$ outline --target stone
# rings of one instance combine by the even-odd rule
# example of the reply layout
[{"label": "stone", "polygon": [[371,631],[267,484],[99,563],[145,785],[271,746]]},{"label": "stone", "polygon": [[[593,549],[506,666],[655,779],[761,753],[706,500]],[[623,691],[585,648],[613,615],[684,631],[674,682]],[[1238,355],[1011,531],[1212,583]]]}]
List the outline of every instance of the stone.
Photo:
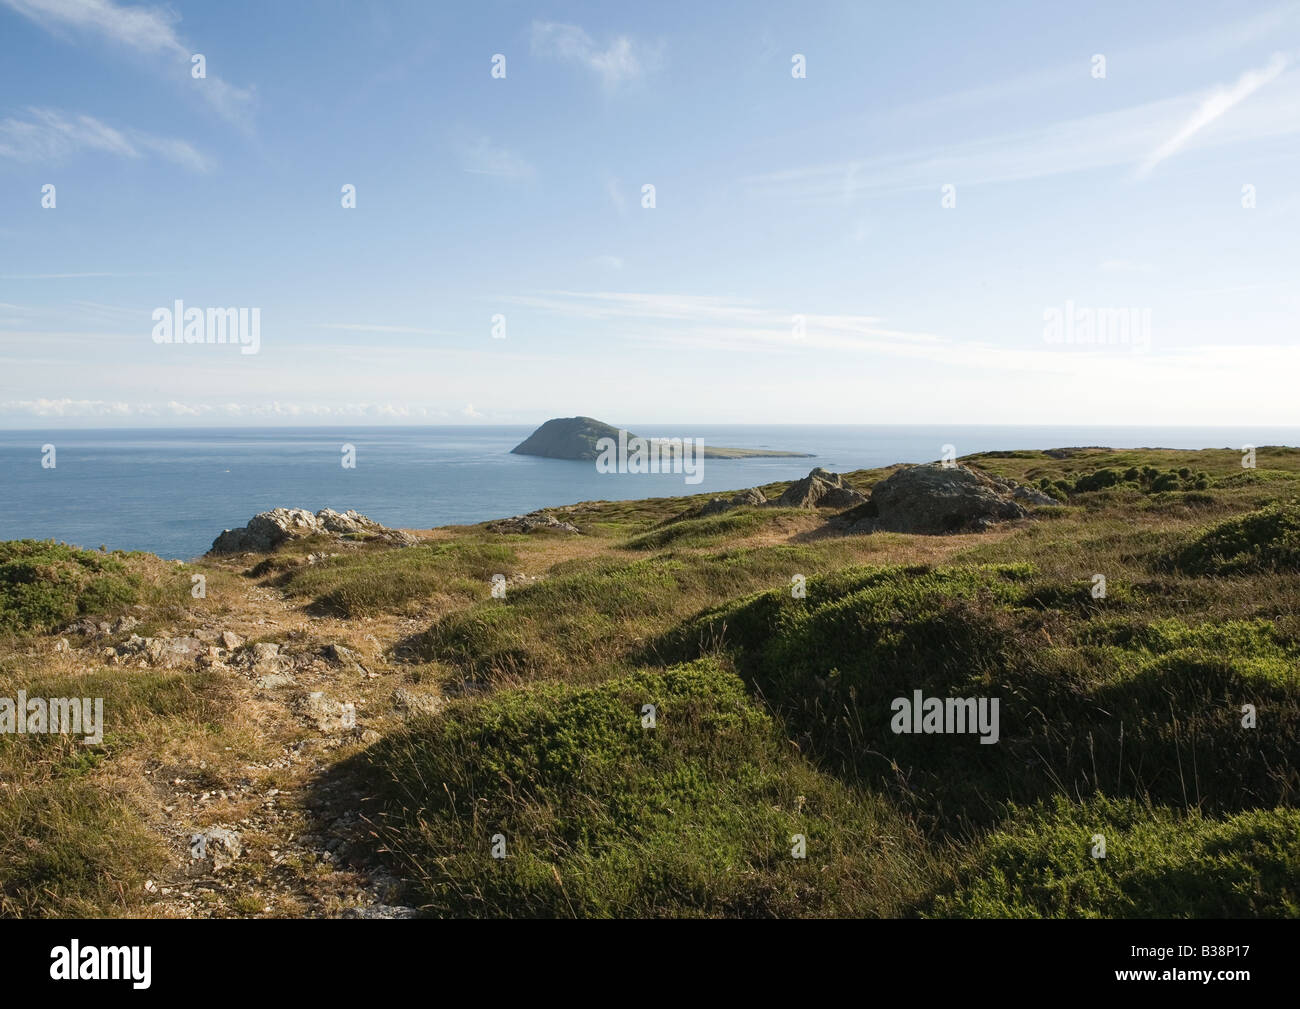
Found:
[{"label": "stone", "polygon": [[234,650],[240,647],[244,644],[244,638],[238,634],[231,631],[227,630],[221,632],[219,636],[222,646],[228,650]]},{"label": "stone", "polygon": [[143,637],[133,634],[118,650],[118,654],[141,657],[152,665],[167,668],[177,668],[194,663],[207,649],[197,638],[191,637],[163,638]]},{"label": "stone", "polygon": [[893,531],[906,533],[937,534],[984,531],[996,523],[1026,518],[1028,511],[1015,494],[1017,485],[1010,481],[998,479],[963,465],[926,464],[900,468],[873,488],[869,501],[840,517],[853,532]]},{"label": "stone", "polygon": [[349,667],[363,668],[358,657],[357,653],[346,647],[332,643],[323,648],[323,654],[326,659],[333,664]]},{"label": "stone", "polygon": [[355,727],[355,716],[353,707],[326,698],[323,692],[312,692],[299,699],[297,707],[300,715],[322,732],[336,732]]},{"label": "stone", "polygon": [[341,917],[347,919],[410,919],[420,917],[420,911],[416,908],[381,904],[377,904],[368,906],[348,908],[342,912]]},{"label": "stone", "polygon": [[488,531],[503,533],[531,533],[540,530],[548,530],[580,534],[581,530],[573,524],[559,520],[552,514],[544,510],[485,523],[485,527]]},{"label": "stone", "polygon": [[791,484],[783,494],[771,504],[782,507],[813,508],[848,508],[864,503],[867,497],[846,484],[840,474],[831,473],[818,466],[810,472],[809,476]]},{"label": "stone", "polygon": [[698,513],[700,517],[721,513],[741,506],[761,506],[769,503],[767,498],[759,488],[751,488],[737,494],[730,498],[717,497],[712,499],[703,506]]},{"label": "stone", "polygon": [[394,708],[406,718],[436,715],[442,710],[446,703],[444,698],[438,695],[428,694],[412,691],[403,687],[399,687],[393,692],[392,699]]},{"label": "stone", "polygon": [[204,840],[205,856],[211,859],[215,868],[222,869],[237,859],[244,853],[240,833],[225,828],[215,827],[200,832]]},{"label": "stone", "polygon": [[277,508],[256,515],[241,529],[226,529],[214,540],[209,554],[254,553],[270,553],[291,539],[322,535],[338,538],[375,538],[400,546],[415,545],[419,540],[404,531],[390,529],[353,510],[341,513],[327,508],[314,513],[304,509]]}]

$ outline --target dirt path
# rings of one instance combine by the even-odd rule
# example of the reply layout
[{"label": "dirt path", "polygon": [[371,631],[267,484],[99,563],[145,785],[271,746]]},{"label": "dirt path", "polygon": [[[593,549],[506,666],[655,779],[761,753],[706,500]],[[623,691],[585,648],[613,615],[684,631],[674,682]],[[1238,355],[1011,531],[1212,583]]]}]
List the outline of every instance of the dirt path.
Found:
[{"label": "dirt path", "polygon": [[392,645],[429,626],[424,618],[345,621],[312,615],[273,589],[240,578],[205,618],[203,607],[191,607],[193,623],[166,629],[149,638],[120,635],[113,664],[126,667],[204,670],[215,679],[228,726],[150,754],[141,770],[152,786],[145,790],[149,826],[163,838],[170,857],[166,870],[144,885],[151,913],[164,917],[293,916],[404,917],[417,913],[397,904],[397,880],[367,860],[359,840],[369,827],[360,818],[361,786],[337,773],[336,765],[380,738],[380,732],[415,711],[436,710],[441,698],[427,685],[412,684],[411,669],[388,652]]}]

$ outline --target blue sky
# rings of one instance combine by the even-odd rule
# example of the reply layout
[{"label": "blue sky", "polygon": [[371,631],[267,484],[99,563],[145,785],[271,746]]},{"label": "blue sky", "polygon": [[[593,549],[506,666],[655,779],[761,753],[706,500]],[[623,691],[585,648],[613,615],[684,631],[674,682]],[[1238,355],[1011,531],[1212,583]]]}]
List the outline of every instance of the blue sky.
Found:
[{"label": "blue sky", "polygon": [[[0,0],[0,427],[339,423],[529,423],[582,412],[618,423],[1300,424],[1297,269],[1300,265],[1300,4],[1173,2],[1063,4],[663,3],[129,3],[110,0]],[[181,299],[187,306],[259,308],[261,348],[154,343],[152,311]],[[1131,311],[1131,333],[1104,343],[1052,342],[1045,333],[1052,313]],[[343,185],[356,186],[356,208],[341,207]],[[205,56],[207,77],[192,77],[193,53]],[[41,207],[44,185],[55,185],[56,207]],[[505,78],[492,77],[493,55],[505,55]],[[794,54],[805,58],[806,78],[792,76]]]}]

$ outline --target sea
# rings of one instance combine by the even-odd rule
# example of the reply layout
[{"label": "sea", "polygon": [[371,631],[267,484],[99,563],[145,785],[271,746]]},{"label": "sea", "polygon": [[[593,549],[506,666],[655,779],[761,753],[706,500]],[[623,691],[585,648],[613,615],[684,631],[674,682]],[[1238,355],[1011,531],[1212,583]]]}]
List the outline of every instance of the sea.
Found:
[{"label": "sea", "polygon": [[[704,459],[701,482],[687,485],[684,474],[599,473],[594,463],[512,455],[509,450],[530,434],[533,426],[434,426],[426,427],[31,430],[0,431],[0,539],[51,538],[83,547],[149,551],[166,558],[191,559],[205,552],[222,529],[241,527],[256,513],[276,507],[355,509],[388,526],[417,529],[478,522],[586,500],[620,500],[728,491],[805,476],[813,466],[839,471],[937,460],[951,444],[958,456],[981,451],[1085,446],[1241,449],[1243,445],[1300,445],[1300,428],[720,425],[627,425],[644,436],[703,438],[706,445],[808,452],[815,458]],[[344,467],[344,446],[353,446],[355,467]]]}]

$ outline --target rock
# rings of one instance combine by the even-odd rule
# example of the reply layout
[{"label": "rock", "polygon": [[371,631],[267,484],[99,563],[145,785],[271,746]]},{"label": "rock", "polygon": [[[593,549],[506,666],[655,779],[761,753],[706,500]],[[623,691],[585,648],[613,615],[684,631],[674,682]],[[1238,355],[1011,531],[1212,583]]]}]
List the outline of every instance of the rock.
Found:
[{"label": "rock", "polygon": [[761,490],[757,488],[751,488],[737,494],[730,498],[713,498],[703,506],[698,513],[700,517],[721,513],[742,506],[761,506],[767,504],[768,500]]},{"label": "rock", "polygon": [[410,919],[420,917],[420,911],[414,908],[394,905],[375,904],[369,906],[348,908],[342,912],[341,917],[345,919]]},{"label": "rock", "polygon": [[394,708],[406,718],[436,715],[442,710],[446,703],[444,698],[438,695],[419,693],[400,687],[393,692],[392,699]]},{"label": "rock", "polygon": [[296,685],[297,681],[292,676],[282,673],[270,673],[259,677],[256,682],[258,687],[264,689],[277,689],[283,687]]},{"label": "rock", "polygon": [[97,621],[89,617],[84,617],[64,628],[63,633],[74,633],[89,637],[96,637],[126,633],[139,625],[140,621],[135,617],[127,615],[120,617],[111,623],[104,621]]},{"label": "rock", "polygon": [[312,692],[299,699],[297,707],[300,714],[322,732],[335,732],[355,727],[355,713],[352,705],[346,705],[329,699],[321,692]]},{"label": "rock", "polygon": [[175,668],[191,664],[205,653],[206,648],[201,641],[193,637],[163,638],[145,638],[132,634],[128,641],[118,649],[118,655],[142,656],[152,665],[167,668]]},{"label": "rock", "polygon": [[216,827],[207,829],[201,832],[204,842],[205,857],[211,858],[215,868],[223,868],[239,858],[243,852],[242,841],[239,833],[225,828]]},{"label": "rock", "polygon": [[65,652],[69,650],[70,646],[68,641],[66,638],[62,638],[55,644],[54,649],[57,652]]},{"label": "rock", "polygon": [[349,667],[363,668],[358,656],[353,650],[340,645],[331,643],[323,649],[323,656],[333,664]]},{"label": "rock", "polygon": [[245,649],[241,656],[243,664],[250,668],[253,673],[263,676],[273,675],[283,672],[285,660],[280,653],[278,644],[267,642],[257,642]]},{"label": "rock", "polygon": [[240,647],[244,644],[244,638],[237,633],[227,630],[220,633],[219,638],[223,647],[232,651]]},{"label": "rock", "polygon": [[337,539],[362,537],[380,539],[399,546],[415,545],[419,541],[408,533],[388,528],[353,510],[342,513],[326,508],[314,514],[304,509],[278,508],[256,515],[241,529],[225,530],[215,539],[209,553],[220,554],[251,552],[269,553],[291,539],[326,534]]},{"label": "rock", "polygon": [[541,529],[547,529],[561,532],[580,533],[580,529],[570,523],[559,520],[552,514],[543,510],[486,523],[485,528],[492,532],[507,533],[531,533]]},{"label": "rock", "polygon": [[1017,485],[1013,492],[1013,496],[1016,500],[1035,505],[1061,505],[1059,500],[1034,487],[1026,485]]},{"label": "rock", "polygon": [[982,531],[996,523],[1024,518],[1029,512],[1015,497],[1015,483],[996,479],[963,465],[928,464],[903,467],[875,486],[867,503],[841,516],[854,532],[889,531],[928,534]]},{"label": "rock", "polygon": [[867,500],[866,496],[855,490],[844,482],[842,476],[817,467],[810,472],[809,476],[793,483],[773,504],[783,507],[811,508],[818,507],[850,508],[863,503]]}]

